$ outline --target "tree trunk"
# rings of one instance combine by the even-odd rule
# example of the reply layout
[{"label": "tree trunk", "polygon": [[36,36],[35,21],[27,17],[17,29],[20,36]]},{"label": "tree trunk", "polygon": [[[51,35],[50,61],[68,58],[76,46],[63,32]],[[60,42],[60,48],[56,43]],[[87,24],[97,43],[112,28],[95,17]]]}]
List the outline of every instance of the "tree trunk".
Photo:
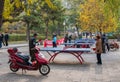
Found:
[{"label": "tree trunk", "polygon": [[46,35],[46,38],[44,39],[48,39],[48,21],[46,21],[46,33],[45,31]]},{"label": "tree trunk", "polygon": [[61,26],[59,22],[58,21],[57,30],[57,34],[60,36],[61,35],[60,30]]},{"label": "tree trunk", "polygon": [[31,40],[30,39],[30,28],[29,30],[30,26],[28,22],[27,25],[27,32],[26,30],[27,37],[27,41]]},{"label": "tree trunk", "polygon": [[30,42],[30,23],[28,22],[26,22],[27,26],[26,35],[27,35],[27,39],[29,47],[29,54],[30,52],[30,44],[29,46]]},{"label": "tree trunk", "polygon": [[80,37],[79,33],[79,29],[76,25],[77,33],[78,37]]},{"label": "tree trunk", "polygon": [[0,0],[0,30],[2,25],[3,16],[2,13],[3,15],[4,4],[4,0]]}]

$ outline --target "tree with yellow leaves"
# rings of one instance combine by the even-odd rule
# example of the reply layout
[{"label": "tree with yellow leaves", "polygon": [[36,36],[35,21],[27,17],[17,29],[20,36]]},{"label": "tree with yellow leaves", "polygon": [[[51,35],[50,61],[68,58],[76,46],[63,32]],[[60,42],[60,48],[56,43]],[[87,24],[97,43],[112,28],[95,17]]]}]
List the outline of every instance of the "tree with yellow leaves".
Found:
[{"label": "tree with yellow leaves", "polygon": [[34,27],[38,25],[39,24],[40,26],[40,22],[41,20],[45,22],[41,22],[46,24],[46,37],[48,34],[48,30],[49,22],[52,20],[54,23],[54,20],[59,18],[58,15],[61,16],[61,15],[57,13],[61,13],[61,9],[57,9],[57,5],[55,5],[52,3],[57,1],[53,0],[55,1],[47,0],[3,0],[4,2],[1,8],[4,10],[2,12],[0,9],[1,13],[0,11],[1,15],[1,18],[3,18],[3,21],[1,19],[0,21],[1,23],[0,22],[0,27],[1,29],[2,22],[4,21],[8,21],[11,22],[16,21],[14,22],[21,20],[25,22],[26,22],[27,26],[28,26],[27,29],[28,27],[27,31],[27,33],[28,31],[27,35],[31,34],[28,32],[30,30],[30,27],[34,25]]},{"label": "tree with yellow leaves", "polygon": [[109,15],[110,12],[112,15],[113,16],[118,20],[120,16],[120,0],[99,0],[104,4],[104,8],[106,15]]},{"label": "tree with yellow leaves", "polygon": [[[16,17],[19,16],[24,10],[26,13],[26,15],[30,15],[31,9],[30,11],[30,6],[35,3],[40,1],[38,0],[0,0],[0,29],[3,21],[3,20],[7,20],[5,19],[9,20],[13,19],[12,20]],[[52,2],[50,1],[52,0],[42,0],[46,3],[47,3],[48,6],[53,9],[56,9],[56,5],[55,7]],[[39,8],[41,7],[39,6],[38,6]]]},{"label": "tree with yellow leaves", "polygon": [[110,14],[109,15],[107,19],[105,16],[103,8],[104,9],[103,5],[104,7],[103,3],[100,3],[99,0],[88,0],[86,1],[85,2],[85,3],[80,5],[81,10],[79,19],[82,31],[97,32],[102,32],[100,31],[104,32],[108,32],[115,31],[117,27],[116,19]]}]

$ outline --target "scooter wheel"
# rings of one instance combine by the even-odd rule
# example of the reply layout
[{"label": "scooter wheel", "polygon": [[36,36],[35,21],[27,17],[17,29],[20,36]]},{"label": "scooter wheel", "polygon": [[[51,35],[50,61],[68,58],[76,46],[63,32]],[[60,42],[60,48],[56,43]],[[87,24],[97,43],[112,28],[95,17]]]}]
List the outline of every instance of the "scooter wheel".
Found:
[{"label": "scooter wheel", "polygon": [[50,67],[46,64],[39,66],[39,72],[43,75],[47,75],[50,71]]},{"label": "scooter wheel", "polygon": [[112,49],[114,49],[114,47],[112,46],[109,47]]},{"label": "scooter wheel", "polygon": [[16,72],[20,69],[19,68],[15,68],[16,64],[15,66],[15,63],[11,62],[10,65],[10,69],[12,72]]}]

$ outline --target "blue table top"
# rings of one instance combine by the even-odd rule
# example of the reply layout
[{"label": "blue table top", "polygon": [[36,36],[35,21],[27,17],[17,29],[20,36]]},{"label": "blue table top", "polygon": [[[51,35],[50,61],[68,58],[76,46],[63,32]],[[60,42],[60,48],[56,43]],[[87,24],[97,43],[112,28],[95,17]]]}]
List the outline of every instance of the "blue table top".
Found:
[{"label": "blue table top", "polygon": [[75,43],[95,43],[95,40],[93,39],[79,39],[75,40]]},{"label": "blue table top", "polygon": [[64,44],[69,45],[80,45],[85,44],[90,45],[94,43],[64,43],[60,45],[66,45]]},{"label": "blue table top", "polygon": [[67,49],[61,48],[57,48],[48,47],[44,48],[40,48],[40,51],[59,51],[72,52],[90,52],[92,50],[89,48],[65,48]]}]

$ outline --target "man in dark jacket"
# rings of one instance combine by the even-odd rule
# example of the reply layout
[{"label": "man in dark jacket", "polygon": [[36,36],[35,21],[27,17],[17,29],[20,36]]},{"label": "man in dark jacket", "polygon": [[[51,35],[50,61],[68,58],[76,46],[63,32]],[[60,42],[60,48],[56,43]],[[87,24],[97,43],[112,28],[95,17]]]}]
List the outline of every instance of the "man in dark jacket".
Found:
[{"label": "man in dark jacket", "polygon": [[70,43],[71,43],[72,37],[72,36],[71,34],[68,38],[69,42]]},{"label": "man in dark jacket", "polygon": [[[68,39],[68,34],[67,32],[64,38],[64,43],[66,43],[67,43]],[[64,45],[67,46],[66,44]]]},{"label": "man in dark jacket", "polygon": [[36,44],[37,33],[36,35],[36,33],[32,35],[34,36],[30,38],[29,43],[29,50],[31,58],[31,61],[34,61],[35,59],[34,51],[31,49],[35,48]]},{"label": "man in dark jacket", "polygon": [[5,46],[9,46],[8,45],[9,36],[7,32],[6,32],[4,37],[5,41]]},{"label": "man in dark jacket", "polygon": [[106,53],[105,48],[105,37],[106,39],[105,34],[103,34],[101,38],[102,40],[102,49],[103,53]]}]

